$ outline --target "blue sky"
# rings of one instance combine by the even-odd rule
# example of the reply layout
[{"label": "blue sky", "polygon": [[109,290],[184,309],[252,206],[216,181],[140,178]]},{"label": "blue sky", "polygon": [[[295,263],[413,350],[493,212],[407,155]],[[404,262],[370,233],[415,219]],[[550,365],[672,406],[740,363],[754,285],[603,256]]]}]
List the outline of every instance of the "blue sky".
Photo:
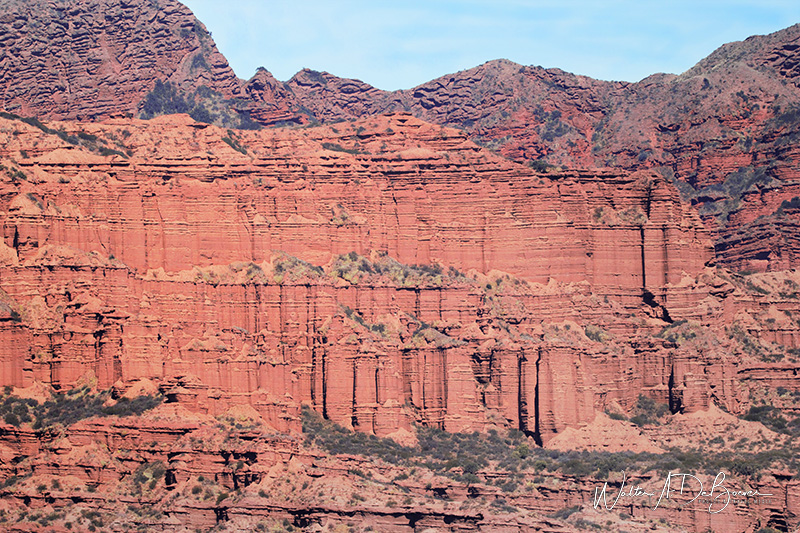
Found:
[{"label": "blue sky", "polygon": [[442,75],[473,67],[492,59],[505,58],[526,65],[552,67],[605,80],[637,81],[656,72],[682,73],[723,43],[740,40],[752,35],[769,33],[800,22],[800,0],[649,1],[529,0],[450,0],[406,1],[360,0],[182,0],[210,30],[219,48],[240,78],[249,79],[261,65],[283,81],[304,67],[327,71],[338,76],[358,78],[381,89],[393,90],[412,87]]}]

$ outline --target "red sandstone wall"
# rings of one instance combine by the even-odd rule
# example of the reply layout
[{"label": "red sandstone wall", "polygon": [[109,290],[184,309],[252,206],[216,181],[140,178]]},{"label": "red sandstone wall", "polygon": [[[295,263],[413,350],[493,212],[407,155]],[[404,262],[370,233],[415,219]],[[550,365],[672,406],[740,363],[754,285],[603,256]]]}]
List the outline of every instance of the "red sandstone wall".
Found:
[{"label": "red sandstone wall", "polygon": [[[734,407],[738,400],[729,369],[709,378],[706,373],[715,355],[676,352],[667,345],[642,347],[629,339],[661,329],[671,319],[719,316],[697,306],[709,298],[709,288],[692,282],[712,256],[707,234],[698,218],[680,202],[674,188],[654,174],[579,171],[541,175],[479,149],[459,133],[402,115],[302,131],[283,130],[238,134],[244,155],[220,140],[227,132],[179,118],[106,124],[61,124],[69,131],[85,130],[109,142],[121,138],[130,157],[97,155],[92,147],[71,148],[58,138],[17,121],[2,121],[0,157],[28,175],[25,180],[6,177],[0,192],[4,250],[0,287],[23,319],[2,321],[3,384],[25,386],[39,380],[65,389],[90,372],[102,388],[150,377],[169,395],[194,409],[216,413],[235,403],[252,403],[280,430],[297,429],[299,403],[307,402],[336,422],[384,435],[417,421],[460,432],[498,424],[524,429],[545,440],[568,426],[588,422],[613,399],[629,406],[642,390],[689,410],[707,406],[709,381],[720,385],[716,400]],[[335,256],[353,251],[379,261],[384,254],[406,264],[437,263],[473,274],[422,279],[407,285],[378,274],[348,281],[331,275]],[[328,269],[322,276],[304,267],[281,276],[272,268],[284,258],[282,251]],[[619,334],[611,345],[588,342],[581,329],[591,321]],[[344,313],[345,305],[369,324],[385,324],[385,333],[369,331]],[[502,288],[492,271],[511,273]],[[574,320],[572,329],[547,325]]]}]

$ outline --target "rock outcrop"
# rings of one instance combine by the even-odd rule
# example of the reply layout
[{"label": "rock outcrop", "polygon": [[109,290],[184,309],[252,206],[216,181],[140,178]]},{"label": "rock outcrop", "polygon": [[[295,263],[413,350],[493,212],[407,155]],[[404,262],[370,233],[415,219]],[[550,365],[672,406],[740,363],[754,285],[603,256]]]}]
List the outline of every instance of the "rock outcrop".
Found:
[{"label": "rock outcrop", "polygon": [[[732,296],[736,287],[713,275],[711,243],[701,221],[666,180],[650,172],[578,171],[539,173],[477,147],[460,131],[434,126],[403,113],[313,129],[233,133],[180,116],[144,121],[34,125],[8,118],[1,121],[3,262],[2,288],[8,313],[2,324],[4,384],[23,388],[39,381],[63,390],[92,375],[102,389],[150,378],[171,398],[197,411],[216,414],[238,404],[252,404],[272,426],[282,431],[297,430],[299,406],[307,401],[328,418],[359,430],[385,436],[417,422],[453,431],[478,430],[497,425],[523,430],[543,444],[564,429],[588,423],[612,402],[631,407],[643,390],[677,413],[706,408],[712,400],[735,412],[746,405],[739,373],[746,356],[729,336],[710,349],[700,345],[677,347],[662,331],[684,321],[720,328],[751,305]],[[780,322],[764,340],[796,347],[796,325]],[[758,315],[742,323],[743,331],[766,335]],[[782,303],[789,314],[797,305]]]},{"label": "rock outcrop", "polygon": [[194,91],[202,86],[228,99],[240,94],[240,82],[216,47],[210,34],[185,6],[175,0],[141,1],[106,0],[56,1],[3,0],[0,18],[0,108],[20,115],[54,119],[99,119],[122,114],[137,115],[142,102],[158,81],[169,82],[185,93]]},{"label": "rock outcrop", "polygon": [[[410,532],[430,527],[454,530],[567,531],[586,524],[568,516],[581,505],[588,511],[594,487],[609,473],[623,471],[605,456],[578,468],[556,450],[663,451],[664,462],[642,464],[638,479],[654,482],[652,472],[680,466],[732,469],[736,476],[764,473],[752,486],[778,496],[757,510],[738,507],[719,523],[692,509],[668,508],[658,515],[682,529],[740,531],[768,525],[785,529],[798,514],[798,487],[789,435],[796,434],[800,337],[800,274],[796,273],[799,200],[796,163],[797,27],[724,47],[682,76],[657,75],[636,84],[606,82],[500,60],[405,91],[387,93],[358,81],[305,70],[283,84],[262,68],[248,83],[237,80],[201,25],[177,1],[95,0],[70,3],[8,1],[0,36],[4,107],[0,120],[0,451],[0,521],[102,527],[100,519],[165,531],[231,525],[231,529],[265,529],[276,516],[286,526],[328,528],[356,517],[367,526]],[[252,131],[221,128],[182,114],[135,120],[157,95],[161,109],[206,98],[191,114],[226,117],[223,108],[266,125],[305,125]],[[604,523],[637,531],[659,529],[642,503]],[[157,393],[165,404],[127,418],[118,403]],[[468,438],[508,455],[489,459],[452,454]],[[309,438],[308,423],[322,434],[351,435],[331,422],[357,432],[353,449]],[[712,463],[688,448],[699,436],[712,453],[733,453]],[[75,423],[75,399],[90,396],[95,410]],[[461,433],[431,446],[438,430]],[[423,451],[425,463],[408,462],[412,448]],[[46,409],[60,410],[55,422],[42,423]],[[412,445],[401,450],[374,435]],[[45,122],[19,114],[71,119]]]},{"label": "rock outcrop", "polygon": [[[776,33],[728,44],[680,76],[657,74],[636,83],[599,81],[553,69],[522,66],[506,60],[491,61],[484,65],[437,79],[406,91],[380,92],[360,82],[335,78],[326,73],[301,73],[289,83],[304,105],[323,121],[403,108],[428,121],[463,128],[473,139],[515,160],[570,167],[611,167],[629,170],[653,169],[679,184],[684,198],[696,205],[718,242],[718,260],[731,266],[745,264],[747,269],[780,270],[786,263],[767,248],[747,249],[731,248],[727,233],[737,231],[760,215],[772,215],[782,203],[798,195],[798,168],[796,164],[798,88],[796,70],[800,25]],[[754,243],[763,239],[762,228],[749,227]]]},{"label": "rock outcrop", "polygon": [[[295,429],[299,404],[307,401],[335,421],[384,436],[417,420],[452,430],[480,429],[494,423],[520,428],[543,440],[568,425],[593,419],[600,396],[610,394],[629,404],[643,385],[666,401],[671,393],[684,409],[702,408],[708,401],[691,377],[708,362],[691,355],[682,363],[657,345],[623,342],[640,367],[636,384],[595,387],[589,375],[608,375],[609,384],[618,379],[620,360],[601,348],[586,361],[584,349],[573,346],[585,324],[618,305],[657,324],[698,317],[698,305],[709,291],[685,286],[713,257],[707,232],[666,181],[653,173],[581,172],[539,174],[480,149],[461,133],[400,114],[345,125],[298,131],[230,132],[181,118],[45,126],[46,131],[19,120],[3,120],[3,155],[6,169],[2,223],[7,273],[1,284],[20,320],[6,321],[4,349],[9,386],[27,386],[37,380],[67,389],[86,373],[97,376],[101,388],[148,377],[191,407],[213,413],[237,403],[251,403],[279,430]],[[576,322],[567,336],[541,323]],[[719,401],[736,403],[735,394],[724,393]],[[87,139],[74,147],[62,139]]]},{"label": "rock outcrop", "polygon": [[[201,23],[178,1],[83,0],[78,3],[6,1],[0,49],[2,108],[15,114],[50,119],[99,119],[117,114],[150,115],[192,109],[194,118],[227,126],[302,124],[312,121],[331,122],[405,110],[426,121],[464,129],[470,138],[514,160],[572,168],[612,167],[629,171],[650,169],[679,184],[684,200],[691,201],[703,216],[716,243],[719,262],[748,270],[779,270],[788,263],[767,245],[772,239],[767,228],[749,223],[760,215],[773,215],[781,204],[798,195],[797,138],[797,103],[800,98],[797,73],[800,26],[726,45],[680,76],[657,74],[636,83],[601,81],[552,69],[519,65],[506,60],[497,60],[402,91],[384,92],[360,81],[305,69],[286,82],[279,82],[262,68],[246,83],[236,77]],[[152,94],[158,83],[168,83],[177,92]],[[743,231],[752,237],[731,240],[729,234]]]}]

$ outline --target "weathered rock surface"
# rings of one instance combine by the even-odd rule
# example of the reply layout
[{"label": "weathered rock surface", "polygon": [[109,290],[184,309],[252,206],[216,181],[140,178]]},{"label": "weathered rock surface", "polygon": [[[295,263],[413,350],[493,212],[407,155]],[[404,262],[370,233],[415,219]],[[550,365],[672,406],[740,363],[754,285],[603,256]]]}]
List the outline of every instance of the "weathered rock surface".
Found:
[{"label": "weathered rock surface", "polygon": [[216,47],[209,33],[185,6],[175,0],[141,1],[110,0],[52,1],[3,0],[0,28],[0,108],[20,115],[56,119],[96,119],[118,114],[136,115],[140,110],[139,106],[158,80],[171,83],[188,93],[204,86],[227,98],[240,94],[240,82]]},{"label": "weathered rock surface", "polygon": [[[426,121],[464,129],[472,139],[515,160],[577,168],[611,167],[629,170],[651,169],[680,184],[684,200],[690,200],[703,216],[717,244],[717,259],[732,268],[779,270],[797,260],[775,252],[770,228],[749,223],[763,215],[772,216],[783,202],[799,195],[797,142],[798,138],[797,103],[800,99],[797,73],[800,25],[724,46],[680,76],[657,74],[636,83],[601,81],[552,69],[524,66],[505,60],[497,60],[402,91],[384,92],[360,81],[305,69],[286,82],[279,82],[262,68],[246,83],[236,77],[201,23],[178,1],[83,0],[78,3],[6,1],[0,43],[2,108],[18,114],[53,119],[87,119],[139,113],[157,81],[171,83],[192,102],[198,97],[207,120],[238,126],[237,112],[265,125],[318,121],[331,122],[405,110]],[[744,232],[744,239],[730,239],[735,232]]]},{"label": "weathered rock surface", "polygon": [[[400,114],[351,124],[299,131],[268,131],[227,137],[226,131],[180,118],[100,124],[60,124],[71,137],[96,139],[81,149],[22,121],[4,120],[2,132],[6,167],[2,219],[7,260],[2,287],[22,321],[6,321],[4,347],[8,384],[25,387],[38,380],[66,389],[88,372],[97,376],[101,388],[142,378],[154,379],[188,406],[213,413],[237,403],[251,403],[280,431],[296,428],[297,407],[306,400],[335,421],[384,436],[417,420],[454,431],[480,429],[495,423],[524,429],[543,441],[569,425],[592,420],[607,394],[629,405],[643,386],[689,411],[707,406],[705,368],[715,356],[676,355],[653,341],[622,341],[630,363],[599,347],[586,360],[583,327],[592,320],[635,337],[638,326],[601,317],[618,306],[660,328],[671,320],[706,317],[699,304],[710,297],[707,288],[688,284],[712,257],[708,233],[667,182],[653,173],[579,172],[539,174],[480,149],[462,134]],[[720,401],[735,408],[737,396],[728,386],[736,369],[726,366],[718,370]],[[119,138],[129,156],[100,156],[87,148],[112,145]],[[614,384],[628,364],[636,365],[629,383]],[[565,336],[554,324],[572,320],[575,328]],[[402,265],[440,265],[429,272]]]},{"label": "weathered rock surface", "polygon": [[[708,231],[667,181],[652,172],[574,171],[539,173],[476,146],[462,132],[427,123],[404,113],[311,129],[232,132],[181,117],[40,125],[0,118],[0,220],[4,232],[0,255],[0,384],[18,387],[46,385],[63,390],[88,382],[130,394],[157,388],[169,401],[202,417],[223,416],[231,409],[254,409],[266,428],[290,434],[299,430],[301,403],[348,428],[386,436],[419,424],[464,432],[501,427],[521,429],[537,443],[563,445],[556,437],[597,425],[609,408],[630,411],[642,394],[678,412],[693,413],[717,404],[740,414],[767,391],[797,390],[798,362],[785,351],[799,347],[797,274],[731,275],[707,265],[713,256]],[[232,481],[229,459],[174,459],[183,429],[167,447],[175,478],[212,475],[226,483],[255,483],[261,474]],[[21,454],[38,458],[8,473],[31,471],[54,475],[62,462],[24,432],[8,430],[8,466]],[[419,519],[430,525],[484,523],[478,514],[444,512],[426,503],[427,515],[375,509],[376,524],[402,528]],[[138,450],[130,463],[92,473],[100,485],[157,460]],[[221,507],[206,503],[172,511],[177,523],[194,520],[203,528]],[[285,502],[269,508],[323,522],[364,507],[287,510]],[[69,430],[74,465],[90,464],[100,453]],[[225,506],[227,516],[262,517],[265,502]],[[558,489],[559,499],[527,504],[546,513],[575,501]],[[135,443],[121,445],[131,432],[117,428],[109,438],[120,451],[138,449]],[[281,468],[289,459],[277,457],[252,468]],[[753,521],[744,514],[731,528]],[[539,522],[514,528],[546,528]],[[688,516],[680,522],[702,529]]]},{"label": "weathered rock surface", "polygon": [[[0,470],[4,475],[3,499],[44,509],[77,498],[100,510],[132,505],[143,526],[169,531],[228,522],[251,530],[264,516],[282,516],[297,526],[341,523],[357,515],[372,527],[411,531],[426,528],[565,531],[574,525],[546,515],[589,500],[596,481],[561,477],[509,498],[529,515],[505,510],[500,488],[438,479],[412,479],[405,488],[426,501],[359,501],[356,490],[371,490],[350,471],[371,468],[358,456],[326,461],[298,444],[302,404],[349,429],[414,442],[414,424],[461,432],[509,428],[523,431],[532,446],[613,450],[657,451],[729,428],[738,436],[757,431],[716,410],[741,415],[768,405],[796,422],[800,340],[800,282],[797,239],[797,51],[798,27],[724,47],[682,76],[657,75],[636,84],[606,82],[499,60],[395,94],[306,69],[284,84],[262,69],[246,84],[235,78],[202,26],[178,2],[95,1],[75,3],[6,2],[0,36],[4,107],[24,115],[95,119],[137,111],[158,79],[187,95],[205,90],[265,125],[327,121],[329,126],[248,132],[222,129],[178,115],[146,121],[118,117],[99,122],[37,122],[4,112],[0,129],[0,386],[22,387],[31,399],[84,384],[129,396],[158,390],[168,404],[138,420],[84,420],[61,436],[7,424],[0,428]],[[758,512],[739,508],[721,524],[674,508],[661,515],[683,528],[736,531],[791,523],[800,502],[794,473],[769,472],[757,485],[781,497]],[[639,431],[632,420],[644,397],[676,415],[659,430]],[[35,477],[67,480],[66,489],[40,490]],[[540,159],[576,169],[536,170],[521,162]],[[757,446],[788,446],[781,434],[770,432]],[[319,493],[312,503],[289,496],[310,486]],[[632,532],[660,527],[643,520],[624,527]],[[135,491],[114,493],[119,478],[133,483]],[[159,517],[141,514],[148,502],[162,506]],[[444,494],[466,503],[458,508],[437,500]],[[180,505],[164,506],[169,492],[180,495]],[[377,472],[388,480],[399,475],[383,465]],[[200,476],[215,482],[196,494]],[[630,507],[629,514],[644,518],[646,507]],[[20,486],[8,488],[11,475],[24,476]],[[510,475],[486,470],[484,481]]]},{"label": "weathered rock surface", "polygon": [[[518,161],[539,161],[569,167],[612,167],[629,169],[653,169],[681,184],[682,195],[699,208],[718,243],[718,257],[724,264],[774,270],[784,268],[785,260],[766,247],[746,248],[733,247],[725,236],[760,216],[773,214],[782,202],[798,195],[797,138],[797,103],[800,99],[796,71],[800,25],[770,35],[753,37],[744,42],[727,44],[681,76],[656,74],[637,83],[605,82],[552,69],[522,66],[502,59],[437,79],[407,91],[380,92],[356,80],[342,80],[325,73],[301,73],[288,82],[305,106],[323,121],[403,108],[428,121],[466,129],[472,138]],[[755,243],[763,239],[762,227],[746,226]],[[312,77],[316,83],[301,82]]]}]

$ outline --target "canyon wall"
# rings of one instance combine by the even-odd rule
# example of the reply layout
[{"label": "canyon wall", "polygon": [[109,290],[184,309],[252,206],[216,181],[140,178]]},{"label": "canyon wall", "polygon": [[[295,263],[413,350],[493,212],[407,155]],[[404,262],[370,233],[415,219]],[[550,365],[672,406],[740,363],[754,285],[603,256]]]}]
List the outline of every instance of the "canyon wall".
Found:
[{"label": "canyon wall", "polygon": [[[417,421],[455,431],[481,429],[494,424],[522,429],[543,442],[568,426],[588,422],[612,400],[631,406],[642,389],[684,411],[708,405],[708,368],[716,363],[716,354],[683,353],[646,337],[676,320],[720,318],[724,311],[708,287],[695,282],[713,255],[707,231],[670,184],[654,173],[584,172],[538,173],[477,147],[461,132],[426,123],[404,113],[352,123],[311,129],[232,133],[182,117],[98,123],[53,123],[44,130],[20,120],[4,119],[0,128],[5,172],[2,191],[3,265],[2,287],[8,313],[2,324],[4,384],[25,388],[38,380],[66,390],[88,374],[97,377],[99,387],[127,386],[143,378],[157,381],[168,396],[196,410],[217,414],[235,404],[252,404],[280,431],[297,429],[299,405],[305,401],[332,420],[384,436]],[[718,401],[736,408],[735,367],[727,366],[712,374]],[[615,333],[613,342],[590,342],[583,330],[590,322]]]},{"label": "canyon wall", "polygon": [[[48,119],[99,119],[121,115],[149,117],[165,113],[189,112],[197,119],[231,127],[250,127],[350,120],[405,110],[426,121],[463,129],[473,140],[516,161],[573,168],[611,167],[628,171],[653,170],[679,185],[683,199],[696,207],[715,241],[717,261],[735,270],[777,270],[796,265],[795,256],[775,247],[772,227],[752,223],[757,217],[782,214],[796,224],[794,213],[778,212],[782,204],[800,195],[796,150],[798,135],[797,104],[800,93],[797,76],[800,25],[723,46],[682,75],[656,74],[635,83],[602,81],[561,71],[497,60],[461,72],[449,74],[408,90],[382,91],[363,82],[305,69],[283,83],[262,68],[247,82],[237,78],[204,26],[178,1],[83,0],[77,3],[6,0],[0,39],[0,101],[5,111]],[[730,238],[739,231],[744,238]]]}]

